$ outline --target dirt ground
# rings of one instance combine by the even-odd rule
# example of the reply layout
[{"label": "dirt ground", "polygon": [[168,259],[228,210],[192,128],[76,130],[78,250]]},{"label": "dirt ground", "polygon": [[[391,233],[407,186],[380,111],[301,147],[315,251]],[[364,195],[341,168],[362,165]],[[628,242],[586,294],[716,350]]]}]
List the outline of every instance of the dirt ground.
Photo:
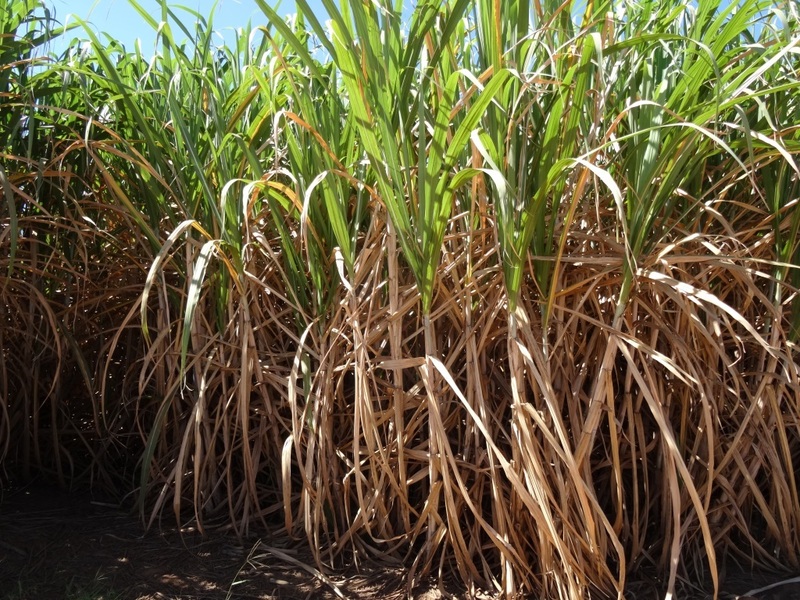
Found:
[{"label": "dirt ground", "polygon": [[[30,486],[3,492],[0,496],[0,600],[122,600],[233,599],[286,600],[343,598],[373,600],[407,598],[403,570],[363,565],[335,575],[324,575],[316,569],[312,556],[287,539],[237,540],[235,536],[212,535],[205,538],[191,529],[180,532],[174,525],[155,525],[146,534],[140,521],[130,512],[108,503],[95,501],[83,494],[70,494],[51,487]],[[440,591],[434,582],[414,590],[413,598],[423,600],[466,596],[455,586]],[[489,594],[480,594],[480,598],[491,599]]]},{"label": "dirt ground", "polygon": [[[133,515],[111,504],[94,501],[82,494],[69,494],[50,487],[27,487],[5,492],[0,497],[0,600],[111,600],[244,599],[283,600],[352,598],[370,600],[406,598],[405,575],[401,570],[371,566],[327,576],[317,571],[310,555],[299,550],[286,539],[253,540],[245,542],[219,535],[203,539],[198,533],[165,526],[143,533],[142,525]],[[746,591],[788,579],[784,576],[759,576],[736,574],[725,581],[723,598],[735,599]],[[782,584],[754,595],[757,600],[800,600],[800,582]],[[466,598],[466,594],[455,585],[441,590],[433,583],[414,590],[413,599]],[[661,598],[656,585],[643,580],[631,582],[630,600]],[[699,586],[692,591],[685,588],[683,598],[708,598]],[[490,594],[479,593],[478,598],[490,599]]]}]

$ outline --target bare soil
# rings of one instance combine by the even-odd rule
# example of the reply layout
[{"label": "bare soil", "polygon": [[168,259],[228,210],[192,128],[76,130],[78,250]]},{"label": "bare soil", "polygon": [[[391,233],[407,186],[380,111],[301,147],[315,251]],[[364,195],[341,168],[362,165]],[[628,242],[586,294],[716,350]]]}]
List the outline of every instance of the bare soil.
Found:
[{"label": "bare soil", "polygon": [[[145,532],[141,521],[128,511],[79,493],[68,493],[52,487],[28,486],[4,492],[0,498],[0,600],[121,600],[234,599],[285,600],[346,598],[372,600],[407,597],[404,570],[363,564],[335,574],[324,574],[317,570],[310,552],[298,549],[302,544],[274,537],[242,541],[232,535],[216,534],[204,537],[191,528],[181,530],[165,523]],[[456,585],[441,590],[432,582],[413,590],[412,597],[422,600],[433,600],[447,596],[467,597]],[[485,600],[491,595],[479,594]]]},{"label": "bare soil", "polygon": [[[140,521],[129,512],[111,503],[97,501],[84,494],[68,493],[52,487],[28,486],[0,494],[0,600],[117,600],[238,599],[283,600],[352,598],[370,600],[407,598],[404,570],[364,564],[341,573],[323,575],[317,570],[311,555],[287,539],[266,538],[241,541],[232,536],[214,535],[205,538],[193,530],[167,526],[155,527],[145,533]],[[786,575],[754,575],[735,570],[724,581],[722,598],[745,600],[745,592],[788,579]],[[468,598],[467,594],[455,584],[441,588],[432,582],[412,590],[413,599]],[[758,600],[800,600],[800,581],[781,584],[753,595]],[[628,596],[631,600],[664,598],[659,584],[634,575]],[[684,585],[681,598],[709,598],[702,586]],[[476,597],[486,600],[494,596],[478,592]]]}]

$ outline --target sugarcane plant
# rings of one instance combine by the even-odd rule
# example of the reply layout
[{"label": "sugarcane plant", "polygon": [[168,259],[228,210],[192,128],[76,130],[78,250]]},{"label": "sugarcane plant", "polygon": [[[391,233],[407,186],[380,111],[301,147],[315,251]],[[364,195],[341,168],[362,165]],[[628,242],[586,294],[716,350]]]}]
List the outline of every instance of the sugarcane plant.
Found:
[{"label": "sugarcane plant", "polygon": [[481,585],[509,598],[524,594],[565,599],[631,595],[646,572],[672,597],[691,573],[716,594],[723,565],[800,567],[800,502],[796,482],[800,446],[798,185],[800,20],[794,2],[466,1],[322,0],[325,17],[307,0],[288,18],[257,0],[263,18],[242,26],[224,45],[216,42],[213,17],[159,2],[159,15],[130,0],[157,40],[151,47],[111,40],[76,17],[60,54],[48,53],[46,42],[64,33],[45,6],[32,0],[6,0],[0,19],[0,113],[1,257],[0,454],[6,472],[47,475],[136,493],[142,518],[150,525],[166,511],[201,528],[271,529],[305,540],[319,564],[333,568],[367,559],[404,563],[409,587],[427,574],[457,574],[469,590]]}]

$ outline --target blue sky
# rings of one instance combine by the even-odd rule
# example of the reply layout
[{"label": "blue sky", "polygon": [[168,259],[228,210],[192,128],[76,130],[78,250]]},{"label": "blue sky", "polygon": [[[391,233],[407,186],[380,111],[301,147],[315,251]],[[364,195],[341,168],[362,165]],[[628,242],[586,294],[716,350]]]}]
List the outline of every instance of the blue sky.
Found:
[{"label": "blue sky", "polygon": [[[132,50],[134,41],[138,38],[142,40],[143,52],[154,46],[155,33],[130,5],[127,0],[46,0],[46,4],[55,11],[57,20],[62,23],[69,22],[68,15],[73,14],[88,22],[98,32],[106,32]],[[254,26],[267,21],[253,0],[218,0],[214,21],[214,29],[222,33],[246,25],[249,19]],[[214,0],[168,0],[171,6],[185,6],[206,15],[214,4]],[[279,14],[284,15],[294,12],[295,8],[294,0],[282,0],[278,6],[278,0],[266,0],[267,4],[278,7]],[[159,0],[138,0],[141,5],[152,10],[151,14],[156,20],[160,20],[161,10]],[[325,14],[320,0],[309,0],[309,4],[321,15]],[[70,39],[74,37],[85,37],[80,30],[73,30],[69,35]],[[191,16],[186,12],[187,24],[192,22]],[[58,51],[59,47],[53,47],[52,51]]]}]

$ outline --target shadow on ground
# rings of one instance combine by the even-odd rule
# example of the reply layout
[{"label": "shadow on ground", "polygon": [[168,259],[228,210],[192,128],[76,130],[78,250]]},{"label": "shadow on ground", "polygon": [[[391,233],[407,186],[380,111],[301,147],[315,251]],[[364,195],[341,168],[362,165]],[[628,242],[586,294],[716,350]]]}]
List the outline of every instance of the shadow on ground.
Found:
[{"label": "shadow on ground", "polygon": [[[114,505],[94,500],[82,494],[72,494],[48,487],[28,487],[4,492],[0,505],[0,600],[69,600],[255,599],[272,600],[358,598],[372,599],[405,597],[402,570],[372,567],[357,573],[325,576],[316,571],[311,555],[294,548],[288,539],[267,539],[240,541],[232,536],[217,535],[205,538],[191,529],[180,531],[175,527],[154,527],[146,534],[138,519]],[[420,590],[416,597],[431,599],[442,596],[435,587]]]},{"label": "shadow on ground", "polygon": [[[406,598],[404,570],[364,565],[341,574],[325,576],[316,571],[311,555],[286,538],[266,538],[241,541],[232,536],[216,535],[205,538],[191,529],[180,531],[174,526],[154,527],[145,534],[139,520],[119,507],[81,494],[70,494],[53,487],[31,486],[4,491],[0,497],[0,600],[128,600],[229,599],[292,600],[345,598],[375,600]],[[787,579],[786,575],[750,575],[734,568],[724,580],[721,598],[733,600],[746,593]],[[664,598],[659,583],[633,573],[628,598],[632,600]],[[800,582],[791,582],[758,591],[752,596],[758,600],[800,600]],[[432,583],[414,590],[414,600],[434,600],[445,597],[466,598],[467,594],[453,585],[442,592]],[[680,598],[705,599],[711,597],[702,586],[684,582]],[[477,598],[490,599],[491,595],[479,593]]]}]

